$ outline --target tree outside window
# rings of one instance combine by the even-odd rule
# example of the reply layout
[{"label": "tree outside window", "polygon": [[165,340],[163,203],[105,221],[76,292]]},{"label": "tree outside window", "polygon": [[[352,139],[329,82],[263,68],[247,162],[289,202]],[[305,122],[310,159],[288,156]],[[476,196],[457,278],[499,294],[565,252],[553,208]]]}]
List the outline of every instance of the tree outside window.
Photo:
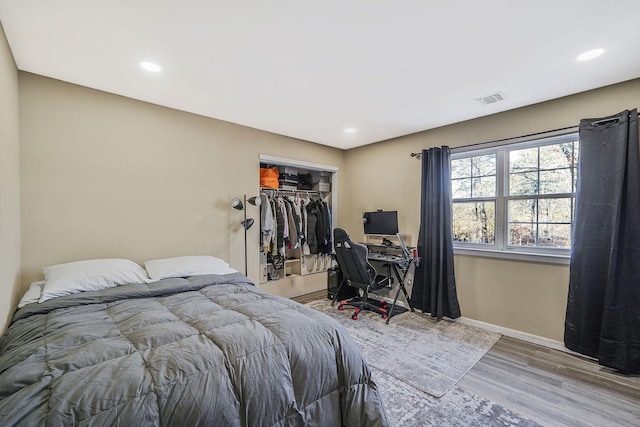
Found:
[{"label": "tree outside window", "polygon": [[562,136],[497,147],[480,151],[454,152],[451,163],[451,177],[453,200],[453,237],[457,247],[472,246],[484,246],[501,250],[523,249],[529,251],[569,250],[571,243],[571,229],[574,211],[578,156],[578,145],[577,134]]}]

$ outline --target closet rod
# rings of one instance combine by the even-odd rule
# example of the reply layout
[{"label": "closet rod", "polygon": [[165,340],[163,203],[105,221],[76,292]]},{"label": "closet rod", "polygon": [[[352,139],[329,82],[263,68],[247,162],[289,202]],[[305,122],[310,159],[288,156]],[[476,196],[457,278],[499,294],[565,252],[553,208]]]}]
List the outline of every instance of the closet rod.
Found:
[{"label": "closet rod", "polygon": [[[460,149],[484,145],[492,144],[496,144],[501,142],[505,142],[518,139],[527,138],[552,133],[565,131],[579,127],[579,125],[573,125],[575,126],[570,126],[556,129],[512,137],[477,143],[462,146],[454,147],[456,149]],[[618,120],[617,117],[611,117],[599,120],[590,123],[593,125],[597,125],[606,123]],[[410,156],[419,159],[421,158],[422,152],[418,153],[411,153]],[[640,113],[638,113],[639,118],[640,117]]]},{"label": "closet rod", "polygon": [[329,192],[325,192],[313,190],[290,190],[266,188],[262,188],[261,187],[260,192],[264,192],[277,193],[298,194],[317,194],[322,195],[323,193],[327,193]]}]

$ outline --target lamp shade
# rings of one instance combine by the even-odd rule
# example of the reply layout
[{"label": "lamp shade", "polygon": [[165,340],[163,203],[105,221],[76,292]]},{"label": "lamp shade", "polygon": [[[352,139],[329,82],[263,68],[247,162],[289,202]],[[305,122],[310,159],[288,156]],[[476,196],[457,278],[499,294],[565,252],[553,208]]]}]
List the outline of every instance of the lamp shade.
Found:
[{"label": "lamp shade", "polygon": [[231,202],[231,207],[237,210],[242,210],[244,207],[242,201],[238,198],[234,198]]},{"label": "lamp shade", "polygon": [[261,204],[261,198],[258,196],[254,196],[247,199],[248,204],[249,203],[255,206],[260,206]]}]

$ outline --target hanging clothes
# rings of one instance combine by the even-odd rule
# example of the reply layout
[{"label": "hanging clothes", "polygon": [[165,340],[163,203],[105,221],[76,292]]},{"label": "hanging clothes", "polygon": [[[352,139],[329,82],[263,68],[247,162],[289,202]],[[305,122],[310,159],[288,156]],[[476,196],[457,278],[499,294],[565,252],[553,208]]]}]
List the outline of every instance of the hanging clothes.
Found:
[{"label": "hanging clothes", "polygon": [[297,196],[292,205],[293,209],[293,213],[296,224],[296,228],[298,233],[298,242],[297,247],[301,247],[306,239],[303,231],[302,224],[302,220],[301,201]]},{"label": "hanging clothes", "polygon": [[306,208],[307,214],[307,223],[308,227],[307,232],[307,241],[309,248],[309,254],[315,254],[319,253],[318,236],[318,220],[319,210],[315,202],[308,203]]},{"label": "hanging clothes", "polygon": [[282,246],[278,241],[278,251],[281,256],[286,257],[286,249],[289,243],[289,225],[288,227],[289,222],[288,215],[286,207],[286,204],[280,196],[277,200],[281,216],[282,216],[283,237]]},{"label": "hanging clothes", "polygon": [[276,225],[277,231],[275,244],[272,253],[273,255],[282,254],[284,246],[285,238],[285,217],[282,210],[281,206],[278,200],[274,198],[274,210],[276,214]]},{"label": "hanging clothes", "polygon": [[308,214],[307,210],[308,200],[300,200],[301,204],[302,224],[304,240],[302,246],[302,251],[303,255],[311,255],[310,248],[308,241],[309,240],[308,233]]},{"label": "hanging clothes", "polygon": [[289,239],[287,249],[296,249],[298,242],[298,235],[296,222],[294,216],[293,207],[292,203],[288,198],[284,198],[285,207],[287,212],[288,227],[289,235]]},{"label": "hanging clothes", "polygon": [[261,240],[262,250],[268,250],[268,248],[273,236],[275,228],[275,222],[271,205],[269,198],[265,194],[261,194],[260,197],[261,204],[260,207],[260,214],[261,234],[262,238]]},{"label": "hanging clothes", "polygon": [[325,238],[326,236],[326,222],[325,213],[321,202],[322,201],[318,200],[314,202],[317,209],[316,235],[318,245],[318,249],[317,253],[322,253],[324,249],[326,242]]},{"label": "hanging clothes", "polygon": [[328,254],[332,251],[329,246],[330,242],[331,224],[330,214],[326,203],[319,199],[312,202],[313,208],[310,212],[316,217],[315,226],[315,236],[318,248],[316,252],[311,251],[311,253],[317,253]]},{"label": "hanging clothes", "polygon": [[327,254],[331,253],[331,221],[330,212],[328,208],[328,204],[323,200],[319,200],[319,205],[322,212],[323,228],[323,243],[319,251],[323,254]]},{"label": "hanging clothes", "polygon": [[286,256],[287,250],[300,249],[302,255],[328,255],[332,252],[331,233],[331,211],[327,202],[321,199],[311,199],[307,193],[307,197],[303,197],[296,191],[294,197],[276,194],[272,195],[261,194],[264,210],[261,210],[262,249],[272,256],[268,259]]},{"label": "hanging clothes", "polygon": [[272,213],[274,220],[274,230],[270,244],[269,242],[270,247],[269,251],[271,255],[277,255],[278,251],[277,247],[277,243],[279,238],[279,233],[282,233],[282,224],[279,224],[277,217],[277,208],[275,200],[269,196],[269,204],[271,207]]}]

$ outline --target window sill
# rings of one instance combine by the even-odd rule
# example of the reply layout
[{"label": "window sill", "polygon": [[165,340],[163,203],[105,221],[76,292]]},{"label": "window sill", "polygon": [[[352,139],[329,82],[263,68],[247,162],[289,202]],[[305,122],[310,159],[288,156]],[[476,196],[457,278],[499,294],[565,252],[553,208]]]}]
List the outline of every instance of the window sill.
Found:
[{"label": "window sill", "polygon": [[546,254],[522,252],[508,251],[495,250],[476,248],[466,248],[454,247],[454,255],[459,255],[483,257],[532,262],[552,264],[560,264],[569,265],[571,256],[562,254]]}]

